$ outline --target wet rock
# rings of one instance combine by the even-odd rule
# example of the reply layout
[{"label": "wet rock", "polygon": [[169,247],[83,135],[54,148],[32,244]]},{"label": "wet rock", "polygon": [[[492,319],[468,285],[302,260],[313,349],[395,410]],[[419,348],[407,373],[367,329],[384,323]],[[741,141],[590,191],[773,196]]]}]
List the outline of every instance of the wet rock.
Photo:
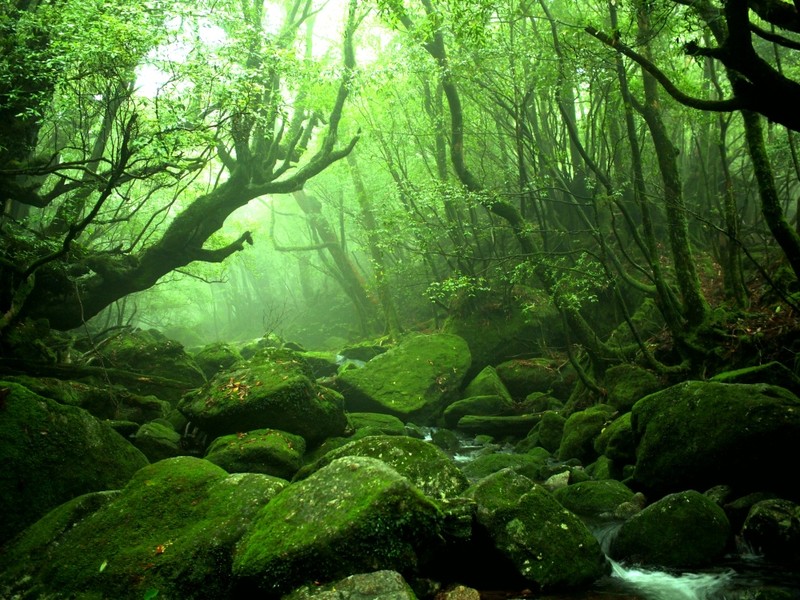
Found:
[{"label": "wet rock", "polygon": [[259,429],[248,432],[219,437],[212,442],[206,452],[205,459],[232,473],[249,472],[260,473],[290,480],[302,465],[302,459],[306,445],[304,439],[300,436],[273,429]]},{"label": "wet rock", "polygon": [[692,490],[669,495],[650,505],[624,523],[610,546],[609,555],[615,559],[665,567],[684,568],[700,567],[708,565],[723,555],[730,536],[730,526],[724,511],[709,498]]},{"label": "wet rock", "polygon": [[554,497],[566,508],[579,516],[597,519],[608,519],[613,518],[619,505],[633,500],[634,492],[622,483],[614,480],[603,480],[601,481],[584,481],[558,489],[553,492]]},{"label": "wet rock", "polygon": [[160,461],[139,471],[118,495],[85,509],[80,519],[76,519],[77,502],[92,500],[80,499],[58,508],[30,528],[8,549],[4,559],[13,562],[14,567],[4,572],[2,582],[11,592],[25,597],[70,598],[108,598],[138,600],[145,597],[179,598],[189,600],[230,598],[232,553],[235,545],[259,510],[286,484],[280,480],[259,474],[229,474],[203,459],[179,457]]},{"label": "wet rock", "polygon": [[247,365],[228,372],[220,373],[196,392],[186,396],[177,406],[188,420],[213,437],[265,428],[275,429],[301,435],[309,445],[319,443],[326,438],[343,434],[348,425],[341,396],[332,390],[319,386],[313,381],[310,367],[294,351],[278,350],[259,354]]},{"label": "wet rock", "polygon": [[468,482],[464,475],[444,452],[431,443],[405,436],[370,436],[347,444],[331,451],[314,463],[305,467],[297,474],[296,479],[302,479],[328,465],[335,460],[347,456],[363,456],[381,460],[398,472],[429,497],[436,499],[456,496],[467,488]]},{"label": "wet rock", "polygon": [[589,584],[608,572],[609,566],[596,539],[577,516],[562,507],[546,489],[523,476],[507,469],[487,477],[468,490],[467,495],[478,503],[477,522],[486,532],[495,550],[513,564],[519,575],[532,586],[548,590],[579,587]]},{"label": "wet rock", "polygon": [[785,476],[784,457],[800,456],[800,399],[784,388],[760,384],[728,384],[712,382],[687,381],[646,397],[638,402],[632,410],[631,424],[637,443],[635,477],[636,485],[652,496],[682,489],[706,489],[719,484],[728,484],[739,494],[755,491],[771,490],[790,499],[797,496],[798,490],[792,479]]},{"label": "wet rock", "polygon": [[347,456],[336,460],[304,480],[293,484],[275,497],[261,510],[251,529],[238,546],[233,565],[234,573],[238,580],[237,592],[240,597],[253,597],[257,594],[278,597],[302,584],[313,581],[328,582],[365,571],[389,569],[405,574],[414,572],[426,552],[434,550],[441,526],[442,516],[438,508],[404,477],[380,460],[366,457]]},{"label": "wet rock", "polygon": [[70,499],[89,492],[122,487],[134,473],[149,462],[144,455],[109,426],[82,409],[63,405],[35,394],[23,386],[9,382],[0,382],[3,406],[0,416],[0,454],[3,458],[0,481],[0,544],[56,506]]},{"label": "wet rock", "polygon": [[372,359],[361,368],[346,370],[337,378],[337,388],[345,395],[347,410],[354,412],[381,412],[396,416],[405,422],[412,421],[424,425],[433,425],[444,409],[454,398],[471,363],[469,349],[465,341],[457,336],[446,334],[412,336],[396,347]]},{"label": "wet rock", "polygon": [[750,549],[767,558],[783,564],[796,566],[800,560],[800,505],[791,501],[780,499],[762,500],[753,505],[742,527],[741,538]]}]

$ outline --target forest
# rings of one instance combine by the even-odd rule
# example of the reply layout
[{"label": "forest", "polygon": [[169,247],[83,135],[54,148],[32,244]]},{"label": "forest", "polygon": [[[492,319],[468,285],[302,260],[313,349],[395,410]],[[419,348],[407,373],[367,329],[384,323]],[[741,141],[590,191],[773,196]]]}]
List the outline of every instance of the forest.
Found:
[{"label": "forest", "polygon": [[[0,598],[138,598],[317,597],[301,585],[348,581],[354,600],[373,586],[384,598],[474,598],[501,588],[515,597],[589,588],[638,564],[666,570],[717,568],[752,552],[794,577],[758,587],[712,574],[727,590],[684,596],[627,590],[628,598],[789,598],[800,591],[800,499],[786,472],[800,447],[800,52],[800,2],[782,0],[156,0],[0,0],[0,456],[9,468],[0,478],[0,508],[10,519],[0,530]],[[113,517],[158,505],[163,518],[134,535]],[[684,501],[696,511],[636,532],[633,524],[653,506],[665,514]],[[564,507],[568,541],[511,532],[509,522],[547,533]],[[158,534],[188,501],[207,528],[172,522],[176,537]],[[305,526],[324,521],[329,546],[305,548]],[[325,503],[355,506],[353,523],[313,512]],[[679,557],[656,550],[676,522]],[[82,562],[69,552],[92,545],[102,548]],[[419,464],[396,464],[383,455],[411,454]],[[451,478],[432,484],[422,465]],[[216,456],[227,446],[239,448],[238,459]],[[360,584],[342,578],[385,573]]]}]

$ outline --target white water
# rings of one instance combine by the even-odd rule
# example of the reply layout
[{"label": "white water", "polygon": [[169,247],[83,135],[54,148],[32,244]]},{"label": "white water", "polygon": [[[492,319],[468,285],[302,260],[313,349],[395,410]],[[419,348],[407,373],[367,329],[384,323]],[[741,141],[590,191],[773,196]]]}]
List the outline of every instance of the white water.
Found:
[{"label": "white water", "polygon": [[652,571],[640,568],[631,568],[625,567],[609,559],[612,565],[612,578],[624,582],[625,587],[649,600],[712,600],[716,598],[724,598],[723,591],[731,583],[734,573],[730,571],[711,573],[690,573],[672,574],[662,571]]}]

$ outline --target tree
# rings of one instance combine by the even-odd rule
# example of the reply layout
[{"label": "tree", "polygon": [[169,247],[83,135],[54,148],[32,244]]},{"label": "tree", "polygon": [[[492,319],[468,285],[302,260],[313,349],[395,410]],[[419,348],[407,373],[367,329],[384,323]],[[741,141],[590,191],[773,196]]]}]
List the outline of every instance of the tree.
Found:
[{"label": "tree", "polygon": [[[256,0],[215,8],[228,20],[221,23],[226,42],[213,53],[198,44],[192,50],[195,60],[171,66],[179,79],[163,86],[174,94],[157,96],[151,100],[130,96],[111,118],[116,124],[99,161],[89,148],[82,150],[85,159],[78,164],[63,162],[50,173],[50,189],[70,191],[92,200],[69,211],[67,233],[56,243],[31,231],[25,234],[43,241],[28,244],[26,257],[12,242],[5,246],[2,278],[13,292],[2,299],[7,322],[19,316],[48,319],[54,328],[73,329],[120,297],[149,288],[166,274],[195,262],[220,262],[254,240],[248,230],[231,242],[207,245],[231,213],[261,195],[299,192],[306,182],[352,151],[358,135],[339,145],[339,124],[350,89],[354,63],[353,34],[357,21],[355,0],[350,2],[342,49],[342,66],[326,116],[318,98],[309,98],[307,91],[313,80],[293,76],[304,67],[318,75],[318,70],[299,55],[298,30],[314,13],[311,0],[293,0],[285,5],[285,19],[279,30],[270,33],[263,28],[268,24],[263,3]],[[109,248],[110,231],[104,232],[104,244],[92,244],[85,232],[91,224],[113,229],[121,223],[140,226],[137,232]],[[218,170],[211,187],[186,201],[190,178],[210,169]],[[172,191],[165,204],[151,210],[130,208],[138,202],[143,206],[168,189]],[[103,219],[97,218],[111,197],[116,201],[114,210]],[[106,165],[94,174],[85,165],[97,162]],[[81,129],[70,142],[91,137]],[[70,145],[59,146],[57,156],[66,155]],[[65,200],[64,194],[56,194],[47,204]],[[23,202],[22,194],[12,195],[9,199]]]}]

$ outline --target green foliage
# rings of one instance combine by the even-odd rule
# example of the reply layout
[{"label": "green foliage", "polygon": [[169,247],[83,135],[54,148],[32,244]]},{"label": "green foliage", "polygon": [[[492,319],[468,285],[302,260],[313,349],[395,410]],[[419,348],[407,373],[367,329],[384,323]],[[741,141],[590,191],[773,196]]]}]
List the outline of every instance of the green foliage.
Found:
[{"label": "green foliage", "polygon": [[442,281],[430,283],[424,295],[431,301],[448,307],[455,299],[474,298],[480,293],[492,291],[483,277],[474,277],[462,275],[453,275]]}]

